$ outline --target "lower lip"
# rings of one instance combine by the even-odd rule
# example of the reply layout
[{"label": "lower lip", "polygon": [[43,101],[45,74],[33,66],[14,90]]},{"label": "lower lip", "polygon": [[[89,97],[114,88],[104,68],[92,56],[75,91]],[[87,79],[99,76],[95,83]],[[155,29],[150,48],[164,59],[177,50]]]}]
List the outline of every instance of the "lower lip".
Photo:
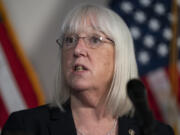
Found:
[{"label": "lower lip", "polygon": [[81,71],[73,71],[73,75],[74,74],[80,75],[88,72],[88,70],[83,70]]}]

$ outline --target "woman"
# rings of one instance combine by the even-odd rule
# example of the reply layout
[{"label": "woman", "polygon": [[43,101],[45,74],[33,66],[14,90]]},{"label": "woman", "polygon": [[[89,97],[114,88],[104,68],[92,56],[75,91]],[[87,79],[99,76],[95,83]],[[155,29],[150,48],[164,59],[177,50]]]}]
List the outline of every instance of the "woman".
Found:
[{"label": "woman", "polygon": [[[60,47],[60,58],[59,75],[57,83],[57,88],[55,92],[52,104],[39,107],[34,109],[17,112],[12,114],[5,125],[1,135],[14,134],[46,135],[108,135],[135,135],[141,134],[141,129],[138,125],[137,121],[132,117],[134,111],[133,106],[126,93],[126,86],[129,79],[138,78],[132,38],[126,25],[120,17],[115,13],[107,8],[95,5],[83,4],[72,10],[65,19],[61,29],[61,33],[60,37],[57,41]],[[173,134],[173,133],[170,127],[162,124],[158,124],[157,134]]]}]

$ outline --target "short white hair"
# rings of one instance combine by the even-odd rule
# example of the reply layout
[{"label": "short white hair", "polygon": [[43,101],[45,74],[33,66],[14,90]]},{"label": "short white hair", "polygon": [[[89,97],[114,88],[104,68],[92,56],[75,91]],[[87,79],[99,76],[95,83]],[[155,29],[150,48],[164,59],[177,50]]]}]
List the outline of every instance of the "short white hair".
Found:
[{"label": "short white hair", "polygon": [[[82,4],[72,10],[66,17],[63,24],[62,23],[60,38],[63,38],[64,34],[68,32],[77,32],[81,29],[85,29],[87,25],[87,18],[91,23],[93,28],[101,31],[114,41],[115,53],[115,57],[114,74],[111,86],[108,94],[106,98],[107,110],[110,110],[115,117],[119,117],[123,115],[128,114],[133,111],[133,106],[130,100],[127,95],[126,85],[128,81],[134,78],[138,78],[137,64],[135,58],[133,41],[129,30],[127,26],[120,16],[113,11],[105,7],[99,5],[87,4]],[[58,75],[57,82],[57,87],[56,87],[53,99],[53,104],[59,107],[63,110],[62,106],[70,97],[70,91],[65,85],[61,65],[62,60],[61,53],[62,50],[60,48],[60,62]]]}]

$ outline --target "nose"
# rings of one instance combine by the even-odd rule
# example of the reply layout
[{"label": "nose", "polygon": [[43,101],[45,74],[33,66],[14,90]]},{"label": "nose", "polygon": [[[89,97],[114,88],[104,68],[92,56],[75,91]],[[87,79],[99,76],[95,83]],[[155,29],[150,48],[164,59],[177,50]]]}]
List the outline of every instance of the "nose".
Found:
[{"label": "nose", "polygon": [[87,51],[87,46],[83,38],[79,38],[79,40],[74,48],[74,56],[77,57],[83,56],[87,56],[88,50]]}]

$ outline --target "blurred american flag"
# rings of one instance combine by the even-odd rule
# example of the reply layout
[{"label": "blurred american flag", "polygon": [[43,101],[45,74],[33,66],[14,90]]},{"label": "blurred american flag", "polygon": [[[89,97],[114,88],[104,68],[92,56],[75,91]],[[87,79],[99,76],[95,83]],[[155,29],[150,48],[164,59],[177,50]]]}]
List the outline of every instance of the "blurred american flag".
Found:
[{"label": "blurred american flag", "polygon": [[[176,134],[180,133],[180,115],[179,111],[180,107],[180,60],[179,62],[180,55],[176,52],[179,52],[180,48],[180,24],[178,28],[179,21],[176,25],[172,22],[176,19],[180,18],[179,16],[178,5],[179,1],[167,0],[111,0],[110,7],[124,19],[130,29],[132,35],[134,40],[136,56],[137,61],[138,65],[138,69],[142,80],[146,86],[148,93],[149,102],[152,109],[157,119],[168,123],[174,127],[176,131]],[[171,63],[172,58],[169,57],[173,56],[174,54],[177,66],[177,72],[171,73],[169,67]],[[174,89],[174,85],[170,79],[170,74],[176,77],[176,82],[177,86],[175,91]],[[169,50],[174,49],[174,52]],[[172,40],[174,40],[174,46],[172,41]]]},{"label": "blurred american flag", "polygon": [[20,43],[18,41],[17,35],[12,27],[7,14],[3,3],[2,0],[0,0],[0,133],[1,135],[1,130],[9,116],[12,112],[24,109],[32,108],[41,105],[45,103],[45,99],[40,84],[36,75],[30,63],[21,47]]}]

